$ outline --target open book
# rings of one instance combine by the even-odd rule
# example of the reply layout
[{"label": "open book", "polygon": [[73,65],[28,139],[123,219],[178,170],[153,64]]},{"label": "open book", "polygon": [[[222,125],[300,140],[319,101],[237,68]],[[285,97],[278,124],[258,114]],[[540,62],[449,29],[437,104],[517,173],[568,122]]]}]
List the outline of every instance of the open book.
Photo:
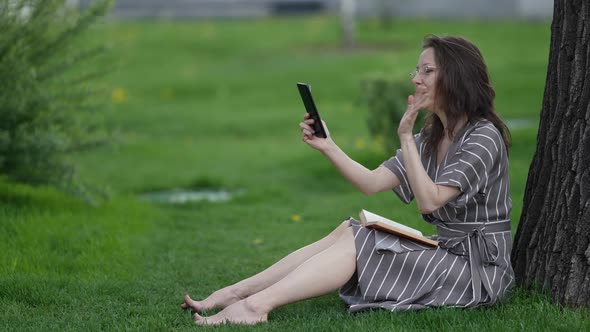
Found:
[{"label": "open book", "polygon": [[388,219],[363,209],[359,214],[363,226],[367,228],[374,228],[412,240],[416,242],[430,246],[437,246],[439,241],[432,240],[424,237],[420,231]]}]

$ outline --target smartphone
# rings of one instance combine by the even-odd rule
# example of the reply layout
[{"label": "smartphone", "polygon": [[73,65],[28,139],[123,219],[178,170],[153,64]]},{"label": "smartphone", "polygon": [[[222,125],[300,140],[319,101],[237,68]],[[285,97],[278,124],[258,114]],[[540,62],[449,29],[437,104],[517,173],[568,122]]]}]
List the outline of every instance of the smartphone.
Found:
[{"label": "smartphone", "polygon": [[307,111],[310,115],[310,118],[314,120],[313,128],[315,132],[314,135],[318,137],[324,138],[328,137],[322,123],[311,93],[311,88],[309,84],[303,83],[296,83],[301,97],[305,107]]}]

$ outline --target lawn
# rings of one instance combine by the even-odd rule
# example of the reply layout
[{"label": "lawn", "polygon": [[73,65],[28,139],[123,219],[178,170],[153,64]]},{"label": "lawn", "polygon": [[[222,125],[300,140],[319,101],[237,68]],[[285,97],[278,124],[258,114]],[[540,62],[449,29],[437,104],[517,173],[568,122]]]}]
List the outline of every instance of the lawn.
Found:
[{"label": "lawn", "polygon": [[[348,216],[364,208],[387,215],[429,233],[435,230],[420,220],[415,204],[403,205],[391,192],[366,197],[343,179],[325,158],[302,143],[297,126],[304,112],[294,83],[301,81],[312,83],[315,99],[335,141],[354,159],[373,169],[389,156],[371,139],[366,126],[367,111],[360,95],[360,81],[376,72],[403,78],[415,66],[423,37],[428,33],[464,35],[482,48],[497,92],[496,107],[503,119],[526,125],[512,127],[513,146],[510,157],[513,232],[517,228],[529,164],[533,155],[548,58],[549,22],[433,22],[428,20],[398,21],[386,30],[373,20],[359,23],[359,48],[347,52],[339,47],[338,19],[320,16],[303,18],[182,22],[109,22],[92,31],[91,38],[104,38],[112,48],[109,75],[101,82],[113,92],[103,118],[105,124],[116,130],[117,143],[73,156],[82,178],[106,190],[111,199],[93,207],[50,188],[36,188],[0,181],[0,330],[195,330],[190,314],[179,309],[184,293],[200,298],[221,287],[256,273],[295,249],[321,238]],[[280,308],[270,314],[270,322],[256,330],[590,330],[590,311],[561,308],[544,296],[517,290],[512,298],[496,307],[471,310],[443,309],[401,314],[378,311],[350,315],[335,293]],[[175,205],[147,202],[137,198],[142,192],[179,187],[194,188],[214,186],[240,193],[228,202],[203,202]],[[230,330],[244,330],[248,327],[221,327]]]}]

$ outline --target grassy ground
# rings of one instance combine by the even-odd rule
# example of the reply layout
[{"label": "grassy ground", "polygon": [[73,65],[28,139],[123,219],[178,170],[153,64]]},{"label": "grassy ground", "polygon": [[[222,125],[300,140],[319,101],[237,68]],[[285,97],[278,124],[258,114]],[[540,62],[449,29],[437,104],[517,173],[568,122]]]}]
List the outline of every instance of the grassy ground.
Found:
[{"label": "grassy ground", "polygon": [[[0,330],[194,330],[191,315],[180,310],[181,297],[187,292],[199,299],[220,287],[255,273],[293,250],[323,236],[345,218],[363,208],[386,214],[429,233],[434,229],[420,221],[415,205],[404,206],[389,192],[366,198],[345,181],[321,155],[302,144],[297,127],[303,112],[294,82],[312,82],[317,102],[336,142],[355,159],[371,168],[389,157],[370,140],[365,124],[366,110],[359,97],[359,81],[375,72],[403,78],[416,64],[422,39],[427,33],[464,35],[481,47],[496,87],[498,112],[505,118],[531,119],[533,127],[512,130],[514,143],[510,157],[513,230],[519,218],[527,172],[536,142],[536,129],[544,85],[549,41],[549,23],[504,23],[401,21],[385,30],[372,21],[360,24],[360,47],[351,52],[339,48],[337,19],[317,17],[296,19],[208,22],[111,23],[95,31],[113,44],[116,71],[104,82],[113,89],[111,109],[103,116],[106,123],[118,129],[120,144],[75,156],[83,178],[108,187],[113,199],[95,208],[48,188],[32,188],[0,181]],[[445,309],[399,314],[378,311],[349,315],[335,293],[281,308],[270,314],[270,322],[257,330],[459,330],[590,330],[589,311],[560,308],[543,296],[519,291],[508,301],[494,307],[466,311]],[[196,203],[174,206],[147,203],[137,199],[137,194],[156,188],[190,187],[210,185],[245,191],[229,203]],[[233,330],[251,329],[244,327],[220,327]]]}]

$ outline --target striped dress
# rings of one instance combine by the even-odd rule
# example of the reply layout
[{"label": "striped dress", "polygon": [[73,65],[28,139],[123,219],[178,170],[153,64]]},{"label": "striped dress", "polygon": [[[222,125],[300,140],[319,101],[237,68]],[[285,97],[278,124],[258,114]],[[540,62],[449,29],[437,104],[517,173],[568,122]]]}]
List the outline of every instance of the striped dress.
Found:
[{"label": "striped dress", "polygon": [[[350,223],[353,229],[357,254],[357,268],[355,274],[339,291],[340,296],[348,305],[351,312],[373,308],[381,308],[393,311],[401,311],[443,306],[458,307],[473,307],[485,304],[492,304],[504,296],[514,283],[514,276],[510,261],[510,253],[512,245],[509,216],[512,204],[509,194],[508,160],[507,152],[500,133],[491,122],[483,120],[469,125],[458,134],[438,167],[436,163],[436,156],[425,157],[425,145],[419,133],[415,138],[424,168],[435,184],[460,188],[461,194],[433,213],[422,216],[425,221],[437,227],[437,234],[432,237],[440,242],[438,247],[430,248],[382,231],[363,228],[358,222],[350,217]],[[401,184],[393,190],[403,202],[410,203],[414,196],[407,177],[401,149],[396,155],[382,164],[400,179]]]}]

